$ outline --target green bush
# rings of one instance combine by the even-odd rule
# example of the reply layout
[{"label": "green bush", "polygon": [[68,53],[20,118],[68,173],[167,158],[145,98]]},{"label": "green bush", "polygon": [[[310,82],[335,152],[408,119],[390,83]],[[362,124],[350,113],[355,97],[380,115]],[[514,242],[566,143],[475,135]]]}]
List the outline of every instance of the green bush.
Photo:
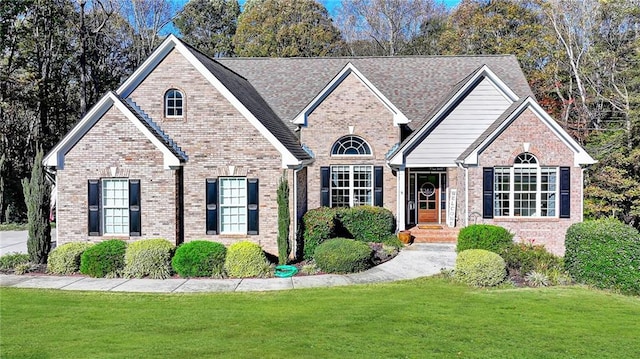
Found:
[{"label": "green bush", "polygon": [[165,279],[171,276],[171,258],[175,249],[174,245],[166,239],[144,239],[130,243],[126,250],[124,263],[125,264],[123,276],[127,278],[141,278],[147,276],[153,279]]},{"label": "green bush", "polygon": [[322,271],[330,273],[351,273],[366,270],[372,266],[372,249],[365,243],[345,238],[336,238],[325,241],[316,248],[314,256],[315,261],[317,265]]},{"label": "green bush", "polygon": [[93,243],[85,242],[70,242],[72,243],[67,243],[60,246],[51,251],[48,257],[47,270],[49,273],[61,275],[69,275],[78,272],[80,267],[81,257],[84,251],[94,245]]},{"label": "green bush", "polygon": [[198,240],[185,243],[178,247],[172,260],[173,269],[182,277],[218,277],[222,275],[227,251],[226,247],[221,243],[202,240]]},{"label": "green bush", "polygon": [[349,208],[342,208],[338,209],[338,219],[341,226],[346,231],[348,236],[358,241],[365,242],[381,242],[390,234],[395,233],[395,220],[392,212],[385,208],[365,205],[366,206],[357,206]]},{"label": "green bush", "polygon": [[124,259],[127,243],[121,240],[114,239],[101,242],[85,250],[81,257],[80,272],[91,277],[117,277],[122,271],[124,267]]},{"label": "green bush", "polygon": [[459,252],[455,264],[455,279],[472,286],[483,287],[494,286],[503,282],[506,276],[506,265],[504,260],[497,254],[487,250],[481,249],[470,249]]},{"label": "green bush", "polygon": [[269,275],[270,270],[270,266],[262,249],[259,245],[248,241],[241,241],[233,244],[228,248],[224,268],[227,274],[231,277],[243,278],[246,277],[264,277]]},{"label": "green bush", "polygon": [[316,248],[319,244],[335,236],[336,224],[336,211],[333,209],[325,207],[320,207],[306,212],[302,219],[303,243],[303,249],[304,259],[308,260],[312,259]]},{"label": "green bush", "polygon": [[30,257],[28,254],[20,253],[14,253],[6,254],[0,257],[0,271],[15,271],[16,267],[20,265],[28,264],[30,261]]},{"label": "green bush", "polygon": [[556,256],[550,253],[541,245],[537,245],[522,243],[513,243],[502,252],[501,256],[505,261],[510,272],[516,271],[521,274],[525,275],[533,271],[547,273],[551,271],[559,270],[563,270],[563,263],[562,258]]},{"label": "green bush", "polygon": [[576,281],[600,288],[608,288],[631,294],[640,294],[640,235],[637,230],[615,219],[604,219],[573,224],[567,231],[565,243],[566,251],[564,260],[566,269]]},{"label": "green bush", "polygon": [[461,229],[458,236],[456,252],[461,252],[470,249],[484,249],[499,254],[512,245],[513,234],[503,227],[493,225],[479,224],[474,224]]},{"label": "green bush", "polygon": [[389,246],[399,249],[404,247],[404,244],[401,242],[396,234],[391,234],[384,237],[381,242],[382,243]]}]

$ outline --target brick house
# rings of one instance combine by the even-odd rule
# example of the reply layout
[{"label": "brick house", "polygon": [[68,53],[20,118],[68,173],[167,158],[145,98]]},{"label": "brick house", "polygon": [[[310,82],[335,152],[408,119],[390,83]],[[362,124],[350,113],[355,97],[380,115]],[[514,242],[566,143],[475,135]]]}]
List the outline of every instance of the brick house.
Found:
[{"label": "brick house", "polygon": [[396,216],[398,229],[414,228],[422,224],[458,229],[472,223],[494,223],[511,229],[519,240],[534,240],[557,253],[564,253],[564,232],[569,225],[582,220],[582,167],[595,162],[536,102],[514,56],[334,58],[238,58],[210,59],[172,35],[117,89],[106,94],[43,160],[46,166],[56,173],[58,243],[116,238],[131,240],[162,237],[178,244],[200,238],[229,244],[246,238],[261,245],[266,250],[276,254],[277,222],[276,189],[281,178],[289,182],[293,231],[306,211],[321,206],[377,205],[390,209]]}]

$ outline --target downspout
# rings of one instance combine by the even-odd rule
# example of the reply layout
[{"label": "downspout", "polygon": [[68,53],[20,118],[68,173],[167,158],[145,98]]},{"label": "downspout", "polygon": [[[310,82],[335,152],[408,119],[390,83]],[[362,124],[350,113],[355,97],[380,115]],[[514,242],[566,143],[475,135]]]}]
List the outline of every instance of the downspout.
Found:
[{"label": "downspout", "polygon": [[298,227],[298,197],[297,193],[298,189],[297,183],[298,177],[298,173],[302,168],[294,168],[293,171],[293,215],[293,238],[292,242],[291,251],[294,255],[294,258],[297,253],[297,249]]},{"label": "downspout", "polygon": [[469,217],[469,183],[468,168],[466,167],[462,167],[464,168],[465,180],[465,226],[466,228],[469,224],[468,225]]}]

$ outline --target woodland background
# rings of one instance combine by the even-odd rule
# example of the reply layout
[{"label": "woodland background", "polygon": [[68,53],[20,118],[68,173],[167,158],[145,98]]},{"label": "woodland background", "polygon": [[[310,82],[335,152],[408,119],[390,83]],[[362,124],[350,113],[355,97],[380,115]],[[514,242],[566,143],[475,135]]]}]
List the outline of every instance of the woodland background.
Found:
[{"label": "woodland background", "polygon": [[231,56],[370,56],[508,54],[516,55],[539,102],[599,162],[586,170],[585,213],[587,218],[614,216],[640,229],[640,0],[462,0],[454,9],[434,0],[343,0],[333,19],[322,5],[312,0],[247,0],[241,8],[237,0],[192,0],[187,3],[158,0],[9,0],[0,2],[0,222],[25,222],[26,214],[21,179],[29,176],[37,148],[49,151],[106,92],[115,88],[147,57],[170,31],[212,57]]}]

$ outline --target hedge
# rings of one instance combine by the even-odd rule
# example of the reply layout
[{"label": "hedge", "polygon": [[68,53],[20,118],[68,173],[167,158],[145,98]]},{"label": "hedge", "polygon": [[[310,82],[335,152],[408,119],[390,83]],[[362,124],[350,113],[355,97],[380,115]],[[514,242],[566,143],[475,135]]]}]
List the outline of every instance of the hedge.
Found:
[{"label": "hedge", "polygon": [[231,277],[241,278],[250,277],[267,277],[270,273],[270,265],[261,247],[257,244],[247,241],[240,241],[229,246],[224,266],[226,273]]},{"label": "hedge", "polygon": [[125,264],[123,276],[129,278],[141,278],[147,276],[153,279],[165,279],[171,276],[171,258],[175,248],[173,244],[165,239],[143,239],[131,243],[127,248],[125,254]]},{"label": "hedge", "polygon": [[95,244],[88,242],[72,242],[70,243],[66,243],[54,249],[48,256],[47,269],[49,273],[61,275],[69,275],[78,272],[80,268],[81,257],[84,252]]},{"label": "hedge", "polygon": [[222,275],[227,249],[223,244],[216,242],[200,240],[184,243],[178,247],[172,260],[173,269],[182,277],[218,277]]},{"label": "hedge", "polygon": [[319,244],[331,238],[335,237],[336,225],[336,210],[326,207],[321,207],[319,208],[310,210],[304,214],[302,220],[303,242],[303,255],[306,260],[312,259],[316,248]]},{"label": "hedge", "polygon": [[470,249],[484,249],[499,254],[512,245],[513,234],[503,227],[493,225],[479,224],[475,224],[462,228],[459,232],[456,251],[459,252]]},{"label": "hedge", "polygon": [[330,273],[351,273],[366,270],[372,266],[372,249],[365,243],[345,238],[335,238],[326,241],[317,247],[314,256],[315,261],[317,265],[322,271]]},{"label": "hedge", "polygon": [[91,277],[116,277],[120,275],[124,267],[124,257],[127,245],[125,241],[114,239],[101,242],[85,250],[81,257],[80,272]]},{"label": "hedge", "polygon": [[367,242],[381,242],[390,234],[395,233],[395,221],[393,213],[387,208],[364,205],[365,206],[357,206],[349,208],[342,208],[337,211],[339,223],[346,231],[348,236],[358,241]]},{"label": "hedge", "polygon": [[566,251],[564,260],[566,269],[576,281],[597,287],[617,290],[621,292],[636,295],[640,294],[640,233],[634,228],[615,219],[602,219],[573,224],[567,231],[565,242]]},{"label": "hedge", "polygon": [[470,249],[458,253],[456,260],[454,274],[456,279],[464,283],[472,286],[483,287],[494,286],[503,282],[506,277],[506,265],[504,260],[497,254],[487,250],[479,249]]}]

